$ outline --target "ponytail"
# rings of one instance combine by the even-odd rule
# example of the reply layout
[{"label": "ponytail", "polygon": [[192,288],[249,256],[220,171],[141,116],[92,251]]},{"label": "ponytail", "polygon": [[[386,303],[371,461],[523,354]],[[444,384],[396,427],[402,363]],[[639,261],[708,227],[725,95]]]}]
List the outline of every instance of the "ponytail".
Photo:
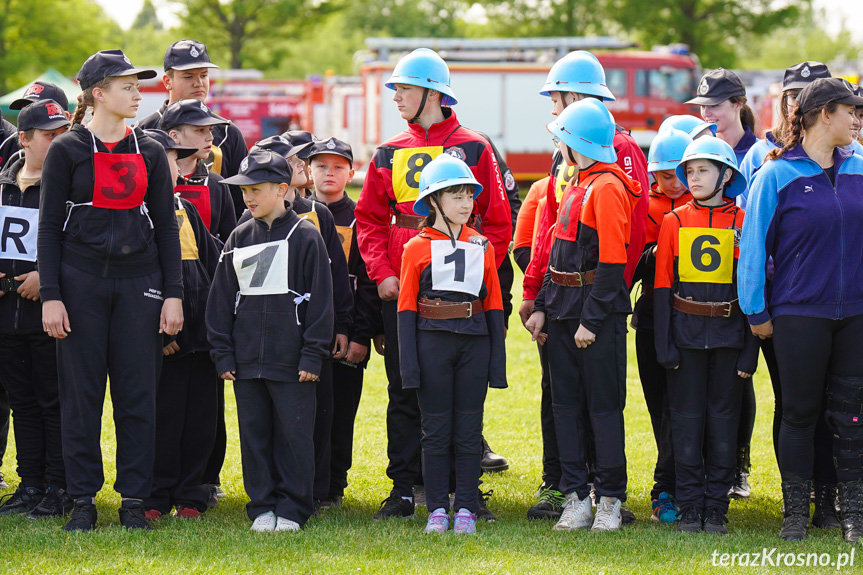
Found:
[{"label": "ponytail", "polygon": [[94,88],[105,88],[112,82],[112,77],[106,77],[83,91],[78,95],[76,107],[72,117],[71,123],[72,125],[81,124],[88,108],[94,107],[95,101],[93,94]]},{"label": "ponytail", "polygon": [[810,128],[817,123],[821,114],[822,110],[826,110],[829,114],[835,113],[838,107],[837,102],[831,101],[824,106],[811,110],[805,114],[801,114],[798,106],[790,117],[790,125],[787,140],[781,148],[775,149],[768,153],[765,160],[776,160],[782,158],[785,153],[797,146],[804,137],[805,130]]},{"label": "ponytail", "polygon": [[756,119],[753,110],[748,105],[746,96],[735,96],[728,99],[734,104],[742,104],[740,112],[740,117],[741,123],[744,127],[748,127],[751,131],[755,132],[756,128]]}]

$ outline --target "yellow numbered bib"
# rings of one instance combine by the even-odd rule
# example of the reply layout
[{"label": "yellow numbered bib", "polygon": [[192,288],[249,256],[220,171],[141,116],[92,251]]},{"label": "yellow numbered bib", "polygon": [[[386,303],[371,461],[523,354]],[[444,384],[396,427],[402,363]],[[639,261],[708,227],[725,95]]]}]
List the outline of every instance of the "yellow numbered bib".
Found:
[{"label": "yellow numbered bib", "polygon": [[426,165],[443,152],[443,146],[426,147],[399,149],[394,152],[392,171],[392,184],[397,203],[410,202],[415,202],[419,192],[419,178],[422,170]]},{"label": "yellow numbered bib", "polygon": [[177,223],[178,223],[181,248],[181,259],[185,261],[188,260],[195,260],[199,259],[198,249],[197,247],[196,238],[185,209],[181,208],[176,210]]},{"label": "yellow numbered bib", "polygon": [[555,193],[557,202],[560,203],[565,189],[569,182],[574,178],[578,171],[576,166],[568,166],[565,161],[562,161],[558,168],[555,184]]},{"label": "yellow numbered bib", "polygon": [[353,228],[350,226],[336,226],[336,230],[340,241],[344,251],[346,260],[349,260],[351,246],[353,234]]},{"label": "yellow numbered bib", "polygon": [[304,214],[298,214],[301,219],[306,219],[312,223],[317,229],[320,233],[320,229],[321,231],[318,214],[314,211],[303,213]]},{"label": "yellow numbered bib", "polygon": [[706,283],[731,284],[733,275],[734,245],[734,231],[729,229],[693,228],[680,228],[679,233],[679,254],[678,269],[681,282]]}]

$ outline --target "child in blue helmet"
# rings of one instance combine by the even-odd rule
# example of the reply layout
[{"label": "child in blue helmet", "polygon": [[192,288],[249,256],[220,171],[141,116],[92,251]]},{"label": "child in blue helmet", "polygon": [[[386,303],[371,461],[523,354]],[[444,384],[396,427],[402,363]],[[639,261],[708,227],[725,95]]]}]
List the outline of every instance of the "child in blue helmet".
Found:
[{"label": "child in blue helmet", "polygon": [[681,511],[677,531],[726,534],[728,493],[734,482],[736,441],[744,379],[749,379],[755,370],[758,350],[757,341],[749,331],[737,300],[736,273],[739,240],[744,214],[733,199],[747,186],[745,179],[739,171],[732,148],[719,138],[701,138],[688,145],[676,170],[678,179],[686,184],[694,200],[664,216],[656,251],[655,306],[655,340],[657,359],[667,370],[668,388],[676,479],[676,498]]},{"label": "child in blue helmet", "polygon": [[419,193],[413,211],[425,217],[423,228],[405,247],[402,259],[398,305],[398,329],[401,377],[404,389],[416,389],[421,415],[423,465],[427,506],[431,511],[425,533],[443,533],[449,528],[449,491],[451,467],[455,461],[455,500],[454,533],[474,534],[479,504],[477,487],[481,471],[483,406],[488,387],[506,388],[503,311],[493,244],[467,225],[475,199],[483,189],[464,162],[444,153],[429,163],[421,172]]}]

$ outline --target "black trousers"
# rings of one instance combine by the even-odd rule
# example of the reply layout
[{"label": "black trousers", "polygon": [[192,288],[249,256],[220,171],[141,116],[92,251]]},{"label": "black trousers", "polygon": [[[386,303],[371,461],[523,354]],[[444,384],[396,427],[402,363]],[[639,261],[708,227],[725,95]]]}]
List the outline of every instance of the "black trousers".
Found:
[{"label": "black trousers", "polygon": [[116,461],[117,474],[114,488],[125,498],[146,499],[152,487],[155,449],[155,417],[156,389],[162,362],[162,336],[158,332],[162,301],[149,296],[152,290],[162,290],[162,276],[160,271],[143,277],[120,279],[100,278],[62,263],[60,273],[61,295],[69,317],[71,332],[57,343],[63,454],[67,479],[67,492],[74,498],[96,495],[104,483],[100,437],[107,378],[109,377],[117,442]]},{"label": "black trousers", "polygon": [[863,315],[834,320],[799,316],[782,315],[774,318],[774,343],[780,372],[782,411],[778,450],[780,471],[783,482],[806,481],[814,478],[816,454],[816,431],[819,419],[823,419],[825,386],[828,375],[844,378],[863,378]]},{"label": "black trousers", "polygon": [[543,483],[547,486],[559,487],[561,479],[561,469],[552,401],[551,381],[548,360],[547,346],[537,344],[539,354],[541,370],[541,392],[540,415],[541,430],[543,445],[543,453],[542,462],[543,468],[542,475]]},{"label": "black trousers", "polygon": [[454,459],[455,481],[455,509],[466,508],[475,514],[478,510],[478,494],[477,487],[481,473],[483,408],[488,386],[488,374],[490,355],[490,339],[485,336],[455,334],[450,332],[417,330],[421,386],[417,393],[422,415],[422,456],[427,507],[430,511],[440,508],[449,510],[450,476]]},{"label": "black trousers", "polygon": [[62,452],[60,401],[58,387],[58,377],[55,340],[43,333],[30,335],[0,336],[0,381],[8,393],[8,401],[12,410],[14,422],[18,474],[21,479],[21,486],[42,488],[45,483],[65,490],[66,481]]},{"label": "black trousers", "polygon": [[330,469],[329,498],[336,496],[343,496],[348,483],[348,472],[352,465],[352,457],[354,426],[363,388],[364,369],[358,366],[352,367],[340,362],[333,362],[333,408],[331,442],[332,448],[331,452]]},{"label": "black trousers", "polygon": [[8,395],[1,381],[0,383],[0,467],[2,467],[3,458],[5,454],[7,446],[10,421],[10,408]]},{"label": "black trousers", "polygon": [[382,301],[382,314],[385,336],[385,366],[388,382],[388,401],[386,417],[387,431],[387,454],[388,458],[387,475],[393,482],[394,488],[401,496],[411,497],[413,484],[422,484],[421,457],[421,415],[415,389],[403,389],[400,371],[398,334],[397,301]]},{"label": "black trousers", "polygon": [[217,402],[215,410],[216,416],[216,425],[215,440],[206,465],[203,477],[203,483],[213,485],[221,485],[220,474],[225,460],[227,443],[227,439],[225,419],[225,381],[221,380],[216,390],[217,396]]},{"label": "black trousers", "polygon": [[159,510],[163,514],[169,513],[172,507],[180,505],[197,508],[200,512],[206,511],[209,494],[202,481],[205,466],[215,440],[217,405],[217,386],[223,385],[207,352],[196,352],[177,359],[164,360],[156,396],[156,447],[152,489],[150,496],[145,502],[145,507]]},{"label": "black trousers", "polygon": [[513,311],[512,297],[512,289],[514,282],[514,270],[512,265],[512,261],[508,253],[498,269],[498,276],[500,285],[505,327],[509,328],[509,319]]},{"label": "black trousers", "polygon": [[253,519],[261,514],[272,510],[276,515],[304,525],[313,512],[314,452],[313,434],[315,411],[315,382],[283,382],[261,379],[235,381],[234,392],[236,397],[242,459],[244,485],[250,500],[246,507],[249,518]]},{"label": "black trousers", "polygon": [[623,411],[625,406],[626,342],[626,314],[612,314],[603,323],[594,343],[584,349],[577,348],[573,338],[579,326],[579,320],[548,321],[548,348],[554,415],[562,473],[560,491],[565,494],[576,492],[581,500],[589,494],[587,462],[587,438],[585,419],[589,419],[592,425],[596,450],[596,469],[593,488],[598,496],[616,497],[625,500],[627,479]]},{"label": "black trousers", "polygon": [[736,365],[740,350],[728,348],[697,350],[680,348],[680,368],[668,371],[668,394],[672,425],[672,434],[676,471],[676,500],[680,507],[694,506],[698,510],[708,507],[717,507],[725,513],[729,505],[728,492],[733,485],[736,459],[736,441],[743,382],[737,374]]},{"label": "black trousers", "polygon": [[330,486],[331,444],[333,417],[334,390],[333,385],[333,364],[331,360],[325,359],[322,363],[321,373],[315,386],[316,396],[316,411],[314,427],[315,471],[313,494],[314,498],[318,500],[328,499]]},{"label": "black trousers", "polygon": [[668,396],[667,370],[659,364],[656,358],[655,335],[653,330],[636,330],[635,336],[638,370],[646,405],[650,416],[653,433],[657,449],[657,459],[654,472],[654,483],[651,493],[651,499],[657,499],[663,491],[674,496],[676,483],[675,474],[674,449],[671,434],[671,420]]}]

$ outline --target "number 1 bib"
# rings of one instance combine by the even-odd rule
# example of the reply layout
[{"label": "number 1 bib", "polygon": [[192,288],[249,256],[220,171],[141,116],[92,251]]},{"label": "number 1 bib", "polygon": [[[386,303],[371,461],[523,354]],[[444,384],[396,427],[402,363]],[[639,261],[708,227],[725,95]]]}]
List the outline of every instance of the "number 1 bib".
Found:
[{"label": "number 1 bib", "polygon": [[454,249],[450,240],[431,240],[431,247],[432,289],[436,291],[450,291],[466,293],[478,297],[482,286],[484,270],[484,250],[483,246],[469,242],[457,241]]},{"label": "number 1 bib", "polygon": [[734,246],[734,230],[728,229],[696,228],[680,228],[679,233],[679,251],[678,270],[681,282],[731,284],[733,276]]},{"label": "number 1 bib", "polygon": [[117,154],[98,152],[94,136],[91,134],[94,152],[94,188],[92,206],[109,209],[129,209],[138,207],[143,204],[148,184],[146,165],[138,147],[138,142],[134,130],[132,132],[136,148],[136,154]]}]

